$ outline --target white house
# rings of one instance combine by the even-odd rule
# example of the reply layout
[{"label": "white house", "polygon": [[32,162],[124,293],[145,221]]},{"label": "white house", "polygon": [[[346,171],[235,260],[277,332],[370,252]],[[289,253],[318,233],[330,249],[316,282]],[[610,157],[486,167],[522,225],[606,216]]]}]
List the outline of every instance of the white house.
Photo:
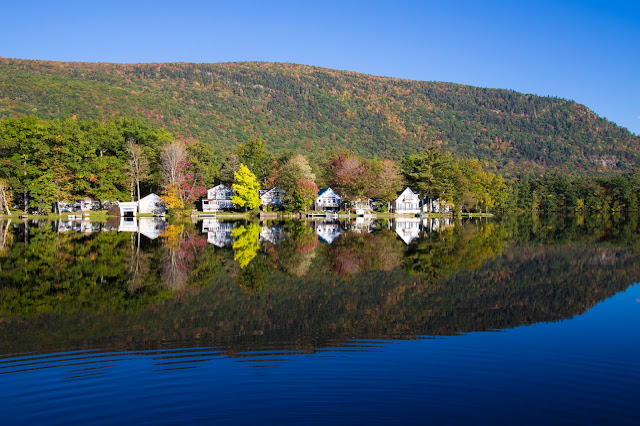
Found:
[{"label": "white house", "polygon": [[133,217],[137,216],[138,208],[138,203],[136,202],[120,202],[118,205],[120,209],[120,216],[123,217]]},{"label": "white house", "polygon": [[230,209],[234,207],[231,197],[233,196],[233,190],[221,184],[207,190],[207,198],[202,197],[202,208],[203,212],[215,212],[224,209]]},{"label": "white house", "polygon": [[408,187],[400,193],[396,200],[392,202],[392,207],[395,213],[414,214],[420,213],[420,200],[417,194]]},{"label": "white house", "polygon": [[100,208],[100,202],[96,200],[88,199],[90,198],[86,198],[80,201],[80,210],[84,212],[92,210],[99,210]]},{"label": "white house", "polygon": [[313,206],[314,210],[331,211],[338,211],[342,204],[342,197],[336,193],[332,188],[326,188],[319,191],[318,196],[315,201]]},{"label": "white house", "polygon": [[138,207],[138,214],[162,214],[166,213],[166,208],[164,203],[157,194],[152,193],[140,199]]},{"label": "white house", "polygon": [[278,187],[274,187],[274,188],[266,190],[259,190],[259,195],[263,208],[266,208],[267,206],[278,207],[282,206],[284,197],[286,193]]}]

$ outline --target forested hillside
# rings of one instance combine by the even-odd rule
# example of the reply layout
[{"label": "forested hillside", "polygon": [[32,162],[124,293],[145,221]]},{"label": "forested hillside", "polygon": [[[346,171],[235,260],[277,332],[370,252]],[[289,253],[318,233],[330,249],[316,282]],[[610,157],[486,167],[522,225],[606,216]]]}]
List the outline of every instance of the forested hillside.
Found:
[{"label": "forested hillside", "polygon": [[301,151],[318,160],[328,153],[347,148],[363,156],[398,159],[436,145],[462,158],[477,158],[486,166],[513,175],[554,171],[573,174],[592,172],[623,172],[640,165],[640,137],[598,116],[585,106],[562,99],[529,95],[506,90],[487,89],[448,83],[410,81],[300,65],[276,63],[151,64],[70,63],[9,59],[0,59],[0,119],[33,114],[42,118],[106,119],[139,117],[175,133],[207,143],[220,153],[230,151],[239,143],[256,136],[265,140],[272,152]]}]

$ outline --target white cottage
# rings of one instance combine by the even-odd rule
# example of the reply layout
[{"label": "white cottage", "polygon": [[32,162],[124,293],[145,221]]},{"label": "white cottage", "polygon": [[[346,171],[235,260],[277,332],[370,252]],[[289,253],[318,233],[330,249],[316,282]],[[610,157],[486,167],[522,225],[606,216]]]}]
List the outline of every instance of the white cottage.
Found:
[{"label": "white cottage", "polygon": [[420,213],[420,200],[417,194],[408,187],[403,191],[401,192],[394,202],[392,202],[392,207],[395,213],[414,214]]},{"label": "white cottage", "polygon": [[339,211],[342,204],[342,197],[336,193],[332,188],[326,188],[319,191],[318,196],[315,201],[313,206],[314,210],[329,211]]},{"label": "white cottage", "polygon": [[96,200],[88,199],[90,198],[86,198],[80,201],[80,210],[84,212],[92,210],[99,210],[100,208],[100,202]]},{"label": "white cottage", "polygon": [[286,193],[278,187],[274,187],[274,188],[266,190],[259,190],[259,196],[264,210],[267,206],[278,207],[282,206],[284,198]]},{"label": "white cottage", "polygon": [[207,190],[207,198],[202,198],[202,208],[203,212],[215,212],[224,209],[231,209],[235,207],[231,199],[234,190],[221,184]]},{"label": "white cottage", "polygon": [[138,203],[136,202],[119,202],[120,216],[123,217],[133,217],[137,216],[138,208]]},{"label": "white cottage", "polygon": [[140,199],[138,207],[138,214],[162,214],[166,213],[166,208],[164,203],[158,195],[152,193]]}]

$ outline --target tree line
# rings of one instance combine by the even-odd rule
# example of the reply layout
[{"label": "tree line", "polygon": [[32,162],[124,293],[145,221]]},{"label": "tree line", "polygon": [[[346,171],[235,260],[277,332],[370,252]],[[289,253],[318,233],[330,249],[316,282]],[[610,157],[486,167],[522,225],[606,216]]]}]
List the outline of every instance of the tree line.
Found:
[{"label": "tree line", "polygon": [[215,157],[213,151],[206,145],[194,140],[177,140],[170,132],[151,126],[139,119],[119,119],[104,122],[78,120],[74,117],[63,120],[46,120],[31,116],[17,119],[0,120],[0,193],[6,206],[10,204],[25,211],[49,212],[53,204],[59,213],[60,202],[87,198],[101,201],[130,200],[139,199],[141,195],[156,191],[164,191],[166,195],[175,195],[178,204],[193,202],[199,195],[200,188],[212,183],[215,169]]},{"label": "tree line", "polygon": [[250,138],[230,152],[222,153],[197,140],[181,138],[138,119],[118,119],[107,121],[79,120],[74,117],[64,120],[46,120],[31,116],[0,120],[0,204],[7,213],[10,206],[26,211],[50,211],[52,204],[59,213],[61,202],[88,198],[101,201],[135,200],[151,192],[158,192],[171,210],[192,209],[210,186],[221,184],[234,188],[234,204],[243,210],[255,210],[261,205],[257,190],[279,187],[284,193],[284,209],[288,211],[306,211],[317,196],[319,188],[331,187],[349,203],[368,203],[374,199],[387,208],[405,186],[409,186],[423,198],[435,199],[459,212],[537,211],[636,211],[640,205],[640,174],[637,170],[621,176],[603,176],[596,179],[574,178],[559,174],[505,180],[502,175],[490,171],[478,160],[457,159],[450,152],[433,147],[405,157],[399,162],[389,159],[365,158],[345,148],[328,155],[321,161],[310,161],[308,156],[294,150],[277,154],[260,138]]}]

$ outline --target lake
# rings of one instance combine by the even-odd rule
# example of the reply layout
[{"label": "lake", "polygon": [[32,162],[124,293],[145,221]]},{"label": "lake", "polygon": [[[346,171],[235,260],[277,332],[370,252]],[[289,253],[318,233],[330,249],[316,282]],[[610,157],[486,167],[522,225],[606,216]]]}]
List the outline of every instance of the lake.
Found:
[{"label": "lake", "polygon": [[489,219],[437,219],[273,221],[269,222],[206,220],[168,222],[161,218],[114,219],[107,222],[71,221],[0,221],[0,404],[5,424],[134,423],[303,423],[307,424],[474,423],[527,423],[632,424],[640,406],[640,284],[640,221],[639,217],[509,216]]}]

